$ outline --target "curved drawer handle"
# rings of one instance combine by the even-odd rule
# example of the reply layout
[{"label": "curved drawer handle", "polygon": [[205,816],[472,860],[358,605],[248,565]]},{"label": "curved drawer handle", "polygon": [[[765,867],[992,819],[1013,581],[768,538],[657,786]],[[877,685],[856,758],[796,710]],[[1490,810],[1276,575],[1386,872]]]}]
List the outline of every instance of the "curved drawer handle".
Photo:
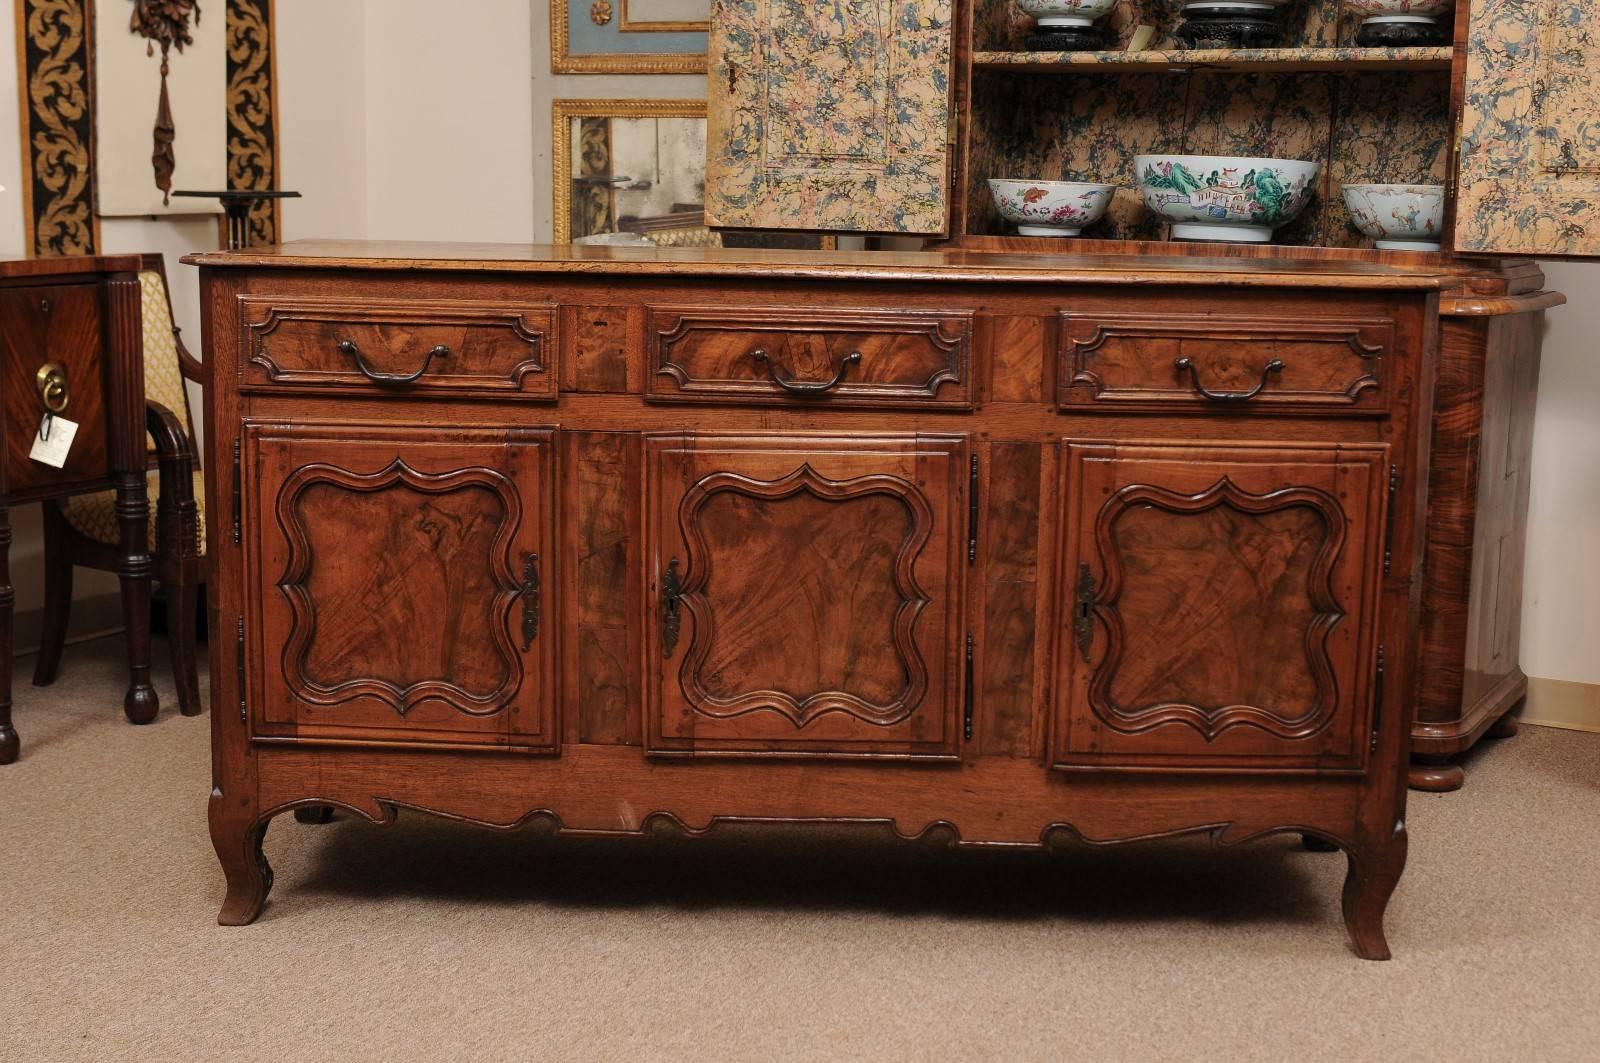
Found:
[{"label": "curved drawer handle", "polygon": [[776,385],[787,393],[802,397],[818,397],[835,388],[843,382],[848,367],[861,363],[862,356],[859,350],[853,351],[844,357],[833,377],[826,381],[811,383],[802,383],[779,378],[767,349],[758,347],[750,352],[749,357],[765,365],[769,379]]},{"label": "curved drawer handle", "polygon": [[349,340],[342,340],[337,344],[340,353],[355,360],[356,366],[363,376],[378,384],[395,386],[415,383],[426,373],[435,358],[447,358],[451,350],[445,345],[437,345],[427,352],[420,367],[412,374],[394,374],[375,371],[367,364],[356,343]]},{"label": "curved drawer handle", "polygon": [[1286,363],[1279,359],[1273,359],[1264,366],[1260,380],[1255,387],[1247,391],[1231,391],[1215,392],[1206,388],[1201,381],[1197,370],[1192,360],[1187,357],[1178,357],[1174,364],[1176,369],[1188,372],[1194,391],[1203,398],[1216,402],[1241,402],[1254,398],[1264,390],[1270,375],[1282,372],[1286,367]]}]

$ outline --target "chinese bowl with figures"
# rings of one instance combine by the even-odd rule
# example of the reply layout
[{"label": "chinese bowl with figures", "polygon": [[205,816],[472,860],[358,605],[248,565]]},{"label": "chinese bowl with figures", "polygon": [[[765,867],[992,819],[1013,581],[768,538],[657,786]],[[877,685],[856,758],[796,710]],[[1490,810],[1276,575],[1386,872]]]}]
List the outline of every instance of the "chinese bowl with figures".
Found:
[{"label": "chinese bowl with figures", "polygon": [[1148,208],[1172,223],[1172,238],[1269,243],[1273,230],[1293,220],[1312,197],[1319,168],[1318,162],[1263,158],[1162,155],[1137,155],[1134,162],[1138,188]]},{"label": "chinese bowl with figures", "polygon": [[1444,186],[1438,185],[1383,184],[1347,184],[1342,186],[1343,198],[1357,229],[1374,240],[1376,247],[1382,249],[1428,251],[1439,251],[1444,209]]},{"label": "chinese bowl with figures", "polygon": [[1103,216],[1115,190],[1116,185],[1095,183],[990,179],[989,186],[998,210],[1005,220],[1015,225],[1022,236],[1068,237],[1078,235],[1083,228],[1096,222]]},{"label": "chinese bowl with figures", "polygon": [[1021,10],[1035,18],[1041,28],[1067,26],[1090,26],[1098,19],[1111,11],[1116,5],[1116,0],[1015,0]]}]

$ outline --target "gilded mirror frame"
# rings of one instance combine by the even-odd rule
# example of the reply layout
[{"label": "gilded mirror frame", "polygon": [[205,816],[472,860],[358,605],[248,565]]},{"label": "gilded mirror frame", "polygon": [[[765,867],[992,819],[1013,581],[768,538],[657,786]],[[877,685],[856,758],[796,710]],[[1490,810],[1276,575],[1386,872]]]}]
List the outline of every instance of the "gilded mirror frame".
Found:
[{"label": "gilded mirror frame", "polygon": [[[551,73],[560,74],[606,73],[637,73],[656,74],[673,73],[704,74],[708,69],[706,52],[612,52],[572,55],[570,37],[570,5],[575,4],[592,11],[602,3],[608,21],[621,22],[620,0],[549,0]],[[647,39],[663,29],[639,35]]]}]

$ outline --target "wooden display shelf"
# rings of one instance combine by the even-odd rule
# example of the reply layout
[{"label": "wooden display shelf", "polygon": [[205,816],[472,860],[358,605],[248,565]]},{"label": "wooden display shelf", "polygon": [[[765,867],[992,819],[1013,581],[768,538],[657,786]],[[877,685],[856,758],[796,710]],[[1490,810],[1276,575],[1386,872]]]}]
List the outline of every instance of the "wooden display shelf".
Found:
[{"label": "wooden display shelf", "polygon": [[1038,73],[1092,74],[1109,68],[1119,72],[1132,72],[1198,68],[1260,72],[1294,72],[1396,70],[1449,70],[1453,49],[1445,46],[1406,48],[1306,48],[1053,52],[974,52],[973,68]]}]

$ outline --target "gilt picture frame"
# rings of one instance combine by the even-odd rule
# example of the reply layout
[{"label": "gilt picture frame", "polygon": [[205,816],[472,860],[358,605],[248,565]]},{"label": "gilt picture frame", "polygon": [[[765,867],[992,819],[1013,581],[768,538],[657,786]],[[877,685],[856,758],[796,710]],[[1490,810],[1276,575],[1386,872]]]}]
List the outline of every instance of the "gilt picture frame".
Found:
[{"label": "gilt picture frame", "polygon": [[709,32],[711,0],[620,0],[620,29],[622,33],[683,32]]},{"label": "gilt picture frame", "polygon": [[[650,15],[650,0],[549,0],[551,65],[553,74],[618,73],[702,73],[707,71],[708,28],[680,28]],[[624,17],[633,18],[633,29],[624,30]],[[688,25],[699,21],[679,18],[669,21]],[[647,31],[645,23],[659,23]]]},{"label": "gilt picture frame", "polygon": [[[575,121],[610,119],[699,119],[702,142],[706,105],[704,99],[555,99],[552,105],[552,127],[553,243],[566,244],[573,240],[574,178],[573,125]],[[698,177],[703,191],[704,170],[702,162]]]}]

